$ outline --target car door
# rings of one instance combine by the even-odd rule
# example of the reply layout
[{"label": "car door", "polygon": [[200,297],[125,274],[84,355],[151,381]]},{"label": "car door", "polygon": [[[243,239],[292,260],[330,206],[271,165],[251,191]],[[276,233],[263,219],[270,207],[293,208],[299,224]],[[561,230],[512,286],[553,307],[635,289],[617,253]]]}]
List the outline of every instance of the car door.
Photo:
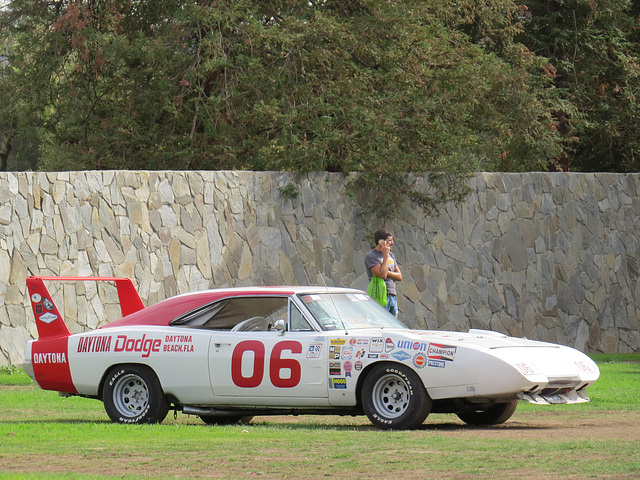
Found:
[{"label": "car door", "polygon": [[[290,405],[325,405],[328,397],[327,382],[328,348],[326,338],[318,332],[313,330],[296,305],[290,299],[281,310],[271,315],[268,323],[273,325],[278,316],[286,321],[288,327],[284,335],[274,329],[242,331],[216,332],[212,335],[210,350],[210,376],[213,392],[216,397],[234,397],[235,404]],[[325,399],[319,402],[314,402],[310,399]]]}]

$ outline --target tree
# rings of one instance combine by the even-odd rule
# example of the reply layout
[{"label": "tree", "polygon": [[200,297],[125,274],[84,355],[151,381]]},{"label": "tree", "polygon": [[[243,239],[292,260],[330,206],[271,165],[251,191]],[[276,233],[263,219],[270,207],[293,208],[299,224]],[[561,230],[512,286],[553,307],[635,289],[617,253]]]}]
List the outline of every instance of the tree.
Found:
[{"label": "tree", "polygon": [[527,6],[525,28],[520,38],[533,52],[549,58],[554,83],[565,99],[576,107],[578,112],[573,118],[563,120],[561,128],[571,128],[579,139],[567,161],[567,168],[578,171],[604,171],[625,172],[638,171],[640,166],[637,155],[640,150],[640,126],[637,121],[640,114],[640,105],[637,98],[640,91],[640,40],[638,24],[638,6],[625,0],[603,0],[596,2],[589,0],[525,0]]},{"label": "tree", "polygon": [[[135,168],[164,169],[232,169],[360,172],[378,206],[391,204],[401,195],[409,195],[426,206],[458,196],[465,172],[486,169],[530,170],[543,168],[562,157],[567,145],[556,127],[559,112],[571,112],[559,98],[543,68],[546,62],[513,40],[519,32],[519,9],[509,0],[445,2],[361,0],[240,0],[196,1],[84,0],[47,2],[16,0],[3,16],[2,35],[14,35],[11,63],[20,66],[4,83],[17,89],[29,113],[50,138],[39,165],[40,169]],[[435,192],[416,192],[407,186],[404,174],[432,172],[432,180],[442,180]]]}]

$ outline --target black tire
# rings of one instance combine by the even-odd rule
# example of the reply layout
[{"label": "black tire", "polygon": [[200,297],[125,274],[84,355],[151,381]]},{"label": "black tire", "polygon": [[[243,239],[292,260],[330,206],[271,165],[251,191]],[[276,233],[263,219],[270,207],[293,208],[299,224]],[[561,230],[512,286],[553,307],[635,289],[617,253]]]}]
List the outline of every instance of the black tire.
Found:
[{"label": "black tire", "polygon": [[200,415],[201,420],[205,423],[209,425],[221,425],[244,424],[248,424],[253,418],[253,416],[245,416],[237,415],[231,416],[209,415]]},{"label": "black tire", "polygon": [[364,411],[372,423],[377,427],[383,429],[414,429],[421,425],[430,413],[432,401],[419,377],[410,367],[400,364],[382,363],[373,367],[364,380],[362,387],[362,404]]},{"label": "black tire", "polygon": [[113,422],[142,424],[143,423],[161,423],[168,413],[169,405],[158,379],[154,372],[148,367],[141,365],[123,365],[113,368],[108,375],[103,390],[103,400],[106,412]]},{"label": "black tire", "polygon": [[483,410],[470,411],[457,413],[457,416],[464,422],[470,425],[495,425],[504,423],[512,416],[516,409],[518,404],[518,400],[514,400],[508,403],[497,403]]}]

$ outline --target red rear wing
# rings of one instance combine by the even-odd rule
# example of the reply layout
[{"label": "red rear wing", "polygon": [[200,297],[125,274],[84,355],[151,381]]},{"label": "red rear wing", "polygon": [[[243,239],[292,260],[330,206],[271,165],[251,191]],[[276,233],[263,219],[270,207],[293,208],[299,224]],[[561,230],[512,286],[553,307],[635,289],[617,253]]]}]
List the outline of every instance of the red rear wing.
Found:
[{"label": "red rear wing", "polygon": [[127,278],[109,277],[35,276],[28,277],[26,281],[40,338],[59,336],[68,336],[70,333],[43,281],[106,281],[115,282],[118,294],[120,306],[123,317],[145,308],[140,297],[131,280]]}]

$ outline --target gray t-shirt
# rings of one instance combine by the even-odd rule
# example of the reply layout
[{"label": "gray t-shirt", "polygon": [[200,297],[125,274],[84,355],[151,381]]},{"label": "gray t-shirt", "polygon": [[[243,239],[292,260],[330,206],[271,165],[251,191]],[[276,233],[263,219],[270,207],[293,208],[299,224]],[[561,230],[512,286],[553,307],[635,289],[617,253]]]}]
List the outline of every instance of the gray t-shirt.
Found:
[{"label": "gray t-shirt", "polygon": [[[375,249],[373,249],[366,254],[364,259],[369,281],[374,276],[370,267],[381,264],[384,258],[382,253]],[[396,295],[396,282],[389,277],[386,277],[385,282],[387,289],[387,294]],[[390,251],[389,256],[389,271],[394,272],[396,268],[396,260],[393,254]]]}]

